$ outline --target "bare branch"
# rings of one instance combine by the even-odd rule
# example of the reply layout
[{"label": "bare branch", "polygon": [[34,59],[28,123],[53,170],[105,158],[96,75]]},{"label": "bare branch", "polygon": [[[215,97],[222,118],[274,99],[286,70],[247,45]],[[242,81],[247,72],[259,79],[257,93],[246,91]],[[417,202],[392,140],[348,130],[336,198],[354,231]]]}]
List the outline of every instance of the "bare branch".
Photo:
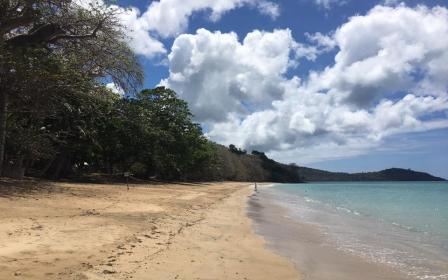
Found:
[{"label": "bare branch", "polygon": [[65,34],[57,34],[52,37],[48,42],[49,43],[54,43],[58,41],[59,40],[72,40],[83,39],[92,38],[96,37],[98,32],[103,26],[103,24],[107,18],[108,17],[106,17],[101,20],[100,21],[95,28],[90,34],[77,35]]}]

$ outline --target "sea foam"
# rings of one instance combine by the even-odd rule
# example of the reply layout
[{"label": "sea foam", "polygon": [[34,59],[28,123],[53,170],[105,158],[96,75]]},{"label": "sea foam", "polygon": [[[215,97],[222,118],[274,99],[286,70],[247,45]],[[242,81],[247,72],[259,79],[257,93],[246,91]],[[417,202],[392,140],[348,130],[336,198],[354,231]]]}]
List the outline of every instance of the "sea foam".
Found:
[{"label": "sea foam", "polygon": [[288,216],[310,224],[317,225],[329,243],[335,246],[340,250],[363,258],[371,262],[388,265],[405,273],[410,277],[416,279],[430,279],[441,280],[448,279],[447,265],[448,261],[448,183],[416,182],[399,183],[393,182],[364,183],[347,183],[280,184],[268,190],[275,201],[288,209]]}]

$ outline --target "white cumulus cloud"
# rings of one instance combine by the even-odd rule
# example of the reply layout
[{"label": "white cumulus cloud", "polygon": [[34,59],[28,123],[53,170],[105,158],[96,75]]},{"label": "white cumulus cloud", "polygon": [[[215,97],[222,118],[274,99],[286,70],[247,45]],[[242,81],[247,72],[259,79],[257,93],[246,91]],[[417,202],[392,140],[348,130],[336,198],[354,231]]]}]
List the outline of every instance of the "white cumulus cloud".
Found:
[{"label": "white cumulus cloud", "polygon": [[[294,161],[299,159],[301,163],[361,154],[377,146],[388,137],[399,134],[448,127],[448,79],[448,9],[440,7],[430,8],[423,6],[413,8],[402,5],[393,7],[377,6],[365,15],[352,17],[331,34],[310,35],[310,40],[316,42],[316,47],[309,47],[295,41],[289,30],[275,30],[271,32],[255,31],[250,33],[241,41],[232,33],[212,32],[202,29],[195,34],[183,34],[176,39],[169,55],[170,76],[161,83],[172,88],[188,101],[198,120],[204,123],[208,129],[208,136],[221,143],[228,144],[232,143],[244,148],[263,150],[284,161]],[[289,77],[288,70],[298,65],[298,58],[314,59],[322,49],[336,49],[334,64],[303,78]]]},{"label": "white cumulus cloud", "polygon": [[272,2],[264,0],[161,0],[152,2],[145,13],[143,14],[141,19],[147,23],[150,30],[153,30],[166,37],[175,35],[187,29],[189,18],[193,13],[200,11],[206,11],[210,12],[210,20],[217,20],[226,12],[245,5],[252,6],[259,9],[261,13],[266,14],[274,18],[278,16],[279,12],[278,5]]},{"label": "white cumulus cloud", "polygon": [[[213,21],[219,20],[224,13],[245,6],[251,7],[255,9],[260,13],[275,19],[279,16],[280,12],[279,5],[271,1],[265,0],[160,0],[151,2],[145,11],[141,11],[135,7],[123,7],[115,5],[111,5],[108,7],[115,9],[126,32],[129,40],[129,45],[133,48],[136,53],[149,58],[166,53],[165,45],[160,41],[160,37],[167,38],[176,36],[185,31],[188,27],[190,17],[195,13],[204,11],[209,13],[209,19]],[[75,4],[88,9],[97,6],[107,6],[103,0],[75,0]]]},{"label": "white cumulus cloud", "polygon": [[[335,58],[335,64],[321,73],[313,73],[308,85],[315,90],[328,90],[330,95],[340,101],[345,100],[354,105],[367,108],[379,100],[399,91],[413,91],[417,94],[446,94],[446,79],[442,78],[447,72],[447,56],[448,36],[448,9],[439,7],[430,9],[422,5],[414,9],[404,6],[393,7],[376,6],[367,15],[353,17],[339,28],[332,37],[339,50]],[[417,84],[420,88],[415,92]]]},{"label": "white cumulus cloud", "polygon": [[[274,19],[280,15],[279,6],[273,2],[265,0],[161,0],[153,1],[143,12],[133,6],[128,9],[121,8],[123,13],[120,15],[123,24],[126,28],[130,39],[130,44],[137,53],[149,57],[166,53],[164,46],[160,41],[160,37],[168,38],[178,35],[186,30],[188,26],[190,17],[195,13],[200,12],[208,12],[210,20],[215,21],[219,20],[222,15],[231,10],[245,6],[252,7],[260,12]],[[87,2],[93,0],[83,0]]]},{"label": "white cumulus cloud", "polygon": [[211,32],[204,29],[199,29],[196,34],[184,34],[177,37],[173,44],[169,58],[170,76],[161,83],[178,92],[182,98],[188,101],[193,112],[199,121],[224,121],[232,114],[240,116],[246,116],[254,110],[270,107],[273,100],[281,99],[284,92],[284,80],[283,76],[289,68],[296,65],[299,58],[304,57],[313,58],[315,49],[306,47],[293,40],[290,29],[276,30],[272,32],[265,32],[256,30],[250,33],[240,43],[236,34],[232,33]]},{"label": "white cumulus cloud", "polygon": [[119,15],[120,19],[123,25],[126,30],[129,41],[129,45],[136,53],[144,56],[149,58],[161,54],[165,54],[166,50],[163,44],[158,39],[154,38],[154,34],[150,34],[148,25],[145,21],[141,19],[140,11],[136,8],[132,8],[126,9],[119,8],[123,10]]}]

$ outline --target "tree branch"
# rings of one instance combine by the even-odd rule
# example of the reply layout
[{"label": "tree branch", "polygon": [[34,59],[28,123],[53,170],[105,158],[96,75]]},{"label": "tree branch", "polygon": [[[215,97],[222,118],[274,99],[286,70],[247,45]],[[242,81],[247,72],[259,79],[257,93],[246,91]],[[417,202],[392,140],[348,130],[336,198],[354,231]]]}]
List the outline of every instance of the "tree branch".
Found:
[{"label": "tree branch", "polygon": [[[7,33],[17,28],[30,25],[35,19],[35,12],[36,12],[33,8],[31,3],[27,1],[27,3],[23,9],[22,13],[15,17],[8,18],[1,20],[0,21],[0,28],[1,32],[0,36],[2,36]],[[19,4],[16,4],[18,5],[12,9],[16,11],[18,8]]]},{"label": "tree branch", "polygon": [[87,34],[78,35],[74,34],[66,34],[64,30],[57,24],[51,23],[40,26],[28,34],[25,34],[14,37],[6,41],[6,44],[12,47],[25,47],[31,45],[42,45],[53,44],[60,40],[72,40],[92,38],[96,37],[98,32],[103,26],[104,22],[106,21],[107,17],[105,17],[99,21],[99,22],[91,33]]},{"label": "tree branch", "polygon": [[83,39],[92,38],[96,37],[98,31],[102,28],[103,24],[107,18],[107,17],[104,18],[100,20],[100,21],[93,31],[89,34],[78,35],[70,34],[56,34],[47,42],[50,43],[54,43],[59,40],[72,40]]}]

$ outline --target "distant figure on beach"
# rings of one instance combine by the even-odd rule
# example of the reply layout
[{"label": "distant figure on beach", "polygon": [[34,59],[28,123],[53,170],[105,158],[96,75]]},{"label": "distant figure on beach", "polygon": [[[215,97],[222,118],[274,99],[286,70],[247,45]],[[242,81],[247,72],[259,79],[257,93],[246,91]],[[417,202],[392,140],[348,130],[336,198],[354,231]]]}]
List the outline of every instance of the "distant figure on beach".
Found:
[{"label": "distant figure on beach", "polygon": [[258,190],[257,187],[257,183],[255,181],[254,185],[254,189],[257,193]]}]

